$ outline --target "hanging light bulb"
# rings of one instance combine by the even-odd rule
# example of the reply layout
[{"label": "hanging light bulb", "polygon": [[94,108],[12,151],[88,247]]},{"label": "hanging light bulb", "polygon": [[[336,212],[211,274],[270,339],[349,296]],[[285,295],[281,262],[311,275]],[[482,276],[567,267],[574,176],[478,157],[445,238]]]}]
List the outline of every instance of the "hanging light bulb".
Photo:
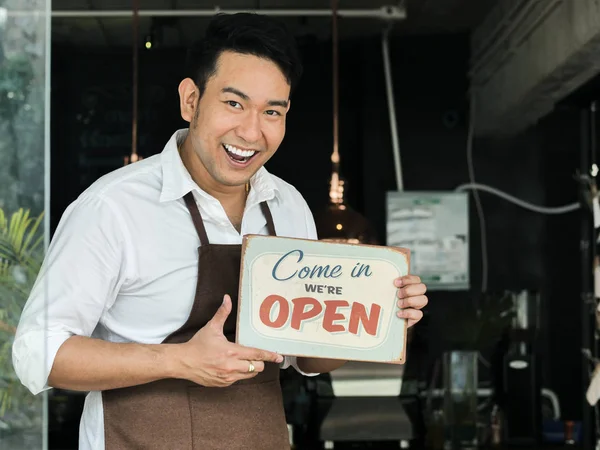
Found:
[{"label": "hanging light bulb", "polygon": [[136,162],[143,159],[140,155],[132,151],[132,152],[129,156],[125,156],[124,159],[124,165],[128,165]]},{"label": "hanging light bulb", "polygon": [[138,56],[139,10],[139,0],[133,0],[133,72],[133,79],[132,88],[133,94],[132,117],[132,147],[130,156],[124,156],[124,165],[128,165],[143,159],[138,153],[137,149],[138,145],[138,69],[139,71]]},{"label": "hanging light bulb", "polygon": [[340,242],[358,244],[377,244],[377,238],[368,220],[345,203],[344,196],[344,181],[340,176],[339,131],[339,90],[338,75],[339,65],[337,0],[332,0],[333,81],[333,151],[331,156],[332,168],[332,174],[330,179],[329,200],[329,205],[322,214],[316,215],[315,220],[320,239],[324,241]]}]

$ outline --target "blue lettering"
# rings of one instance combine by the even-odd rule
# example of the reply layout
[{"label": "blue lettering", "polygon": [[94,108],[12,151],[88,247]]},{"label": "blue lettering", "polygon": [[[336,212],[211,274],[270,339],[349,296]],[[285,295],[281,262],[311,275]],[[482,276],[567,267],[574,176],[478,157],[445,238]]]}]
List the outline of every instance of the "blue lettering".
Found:
[{"label": "blue lettering", "polygon": [[337,278],[342,274],[341,269],[342,269],[340,265],[336,265],[332,270],[330,276],[332,278]]},{"label": "blue lettering", "polygon": [[370,266],[359,263],[356,263],[356,266],[352,269],[351,274],[352,278],[357,278],[364,274],[365,276],[370,277],[372,274],[370,270]]},{"label": "blue lettering", "polygon": [[309,276],[310,274],[310,269],[307,267],[305,266],[301,268],[299,273],[298,276],[299,278],[303,279]]},{"label": "blue lettering", "polygon": [[298,250],[293,250],[282,256],[277,262],[273,268],[272,273],[273,278],[279,281],[284,281],[288,280],[292,278],[296,275],[297,271],[293,272],[293,274],[286,278],[279,278],[276,274],[277,269],[280,263],[286,258],[292,254],[296,252],[300,255],[299,256],[297,262],[300,262],[303,258],[303,253],[301,250],[297,249]]},{"label": "blue lettering", "polygon": [[291,275],[285,277],[278,272],[280,264],[289,256],[295,253],[299,254],[296,262],[302,261],[304,255],[302,251],[298,249],[296,249],[287,253],[280,258],[273,267],[272,274],[273,278],[279,281],[286,281],[291,279],[296,276],[301,279],[325,278],[339,278],[342,274],[342,269],[341,265],[335,265],[333,268],[328,265],[303,266],[299,269],[295,270]]}]

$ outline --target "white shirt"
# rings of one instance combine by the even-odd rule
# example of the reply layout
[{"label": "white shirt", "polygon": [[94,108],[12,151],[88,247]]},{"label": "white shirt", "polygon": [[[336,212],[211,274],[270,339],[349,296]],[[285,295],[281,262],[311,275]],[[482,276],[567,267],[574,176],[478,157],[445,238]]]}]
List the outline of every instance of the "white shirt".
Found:
[{"label": "white shirt", "polygon": [[[240,233],[233,227],[219,201],[199,188],[183,165],[178,149],[188,130],[179,130],[171,138],[161,153],[112,172],[100,178],[66,209],[53,238],[40,273],[22,314],[13,346],[13,365],[20,380],[34,395],[48,389],[47,381],[57,350],[72,335],[92,336],[112,342],[160,343],[187,320],[194,298],[198,266],[197,251],[199,239],[182,197],[192,191],[202,215],[210,243],[240,245],[244,234],[268,234],[265,218],[260,208],[261,201],[268,201],[278,236],[317,239],[313,217],[304,199],[295,188],[261,168],[252,179]],[[86,399],[80,427],[80,450],[104,449],[104,428],[101,392],[90,392]],[[294,357],[285,357],[281,368],[293,366],[299,371]]]}]

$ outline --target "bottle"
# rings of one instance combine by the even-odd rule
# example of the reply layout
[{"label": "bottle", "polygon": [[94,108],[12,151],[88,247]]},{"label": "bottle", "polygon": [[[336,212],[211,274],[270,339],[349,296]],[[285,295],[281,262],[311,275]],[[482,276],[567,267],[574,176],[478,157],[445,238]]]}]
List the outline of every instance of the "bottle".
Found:
[{"label": "bottle", "polygon": [[565,422],[565,444],[568,445],[574,445],[575,441],[573,435],[574,422],[570,420],[569,420]]},{"label": "bottle", "polygon": [[496,404],[492,409],[490,421],[491,433],[491,443],[493,447],[499,447],[501,443],[501,423],[499,411]]}]

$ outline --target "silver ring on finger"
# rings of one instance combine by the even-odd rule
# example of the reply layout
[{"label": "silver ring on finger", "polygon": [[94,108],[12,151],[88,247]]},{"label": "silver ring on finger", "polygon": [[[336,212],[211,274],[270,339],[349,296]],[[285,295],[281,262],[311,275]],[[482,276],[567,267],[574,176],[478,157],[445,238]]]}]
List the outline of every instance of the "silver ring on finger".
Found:
[{"label": "silver ring on finger", "polygon": [[249,373],[253,373],[255,371],[255,367],[253,363],[251,362],[249,362],[248,374]]}]

